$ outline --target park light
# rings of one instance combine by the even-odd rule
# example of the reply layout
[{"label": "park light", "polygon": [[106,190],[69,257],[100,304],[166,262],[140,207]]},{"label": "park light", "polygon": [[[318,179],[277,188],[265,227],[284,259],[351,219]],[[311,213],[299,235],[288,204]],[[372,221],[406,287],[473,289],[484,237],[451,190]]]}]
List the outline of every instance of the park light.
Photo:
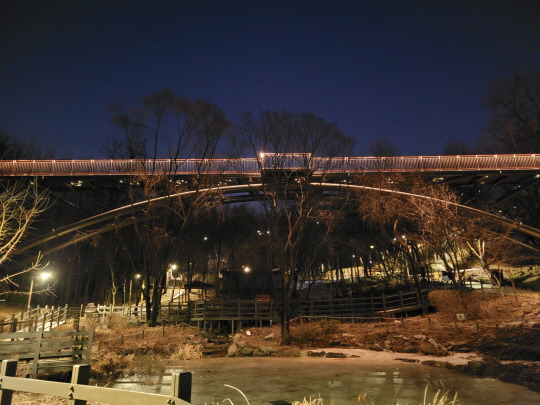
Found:
[{"label": "park light", "polygon": [[244,266],[243,270],[246,274],[251,272],[251,268],[248,266]]},{"label": "park light", "polygon": [[259,156],[262,160],[265,156],[265,153],[264,152],[260,152],[259,155]]},{"label": "park light", "polygon": [[[42,271],[40,271],[37,276],[37,279],[41,281],[42,282],[44,282],[49,279],[52,278],[52,272]],[[27,307],[27,311],[29,312],[31,308],[31,301],[34,288],[35,280],[34,282],[34,277],[31,278],[31,283],[30,287],[28,300]]]},{"label": "park light", "polygon": [[376,247],[373,245],[368,246],[371,248],[369,249],[373,249]]},{"label": "park light", "polygon": [[207,235],[206,237],[205,235],[203,238],[204,241],[207,241],[208,239]]},{"label": "park light", "polygon": [[175,264],[171,264],[171,266],[170,266],[172,270],[176,270],[177,269],[177,265]]},{"label": "park light", "polygon": [[138,274],[138,273],[134,275],[135,279],[140,279],[141,278],[141,274]]}]

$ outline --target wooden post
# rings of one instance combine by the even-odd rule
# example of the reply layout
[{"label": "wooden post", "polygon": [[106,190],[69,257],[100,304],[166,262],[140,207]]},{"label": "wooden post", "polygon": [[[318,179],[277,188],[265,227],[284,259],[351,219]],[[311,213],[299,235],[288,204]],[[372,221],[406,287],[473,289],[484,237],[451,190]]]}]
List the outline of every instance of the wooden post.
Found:
[{"label": "wooden post", "polygon": [[12,314],[11,321],[11,332],[16,332],[17,325],[17,321],[15,317],[15,314]]},{"label": "wooden post", "polygon": [[[73,368],[71,382],[72,385],[78,384],[79,385],[88,385],[90,376],[90,365],[74,365]],[[72,393],[70,393],[70,398],[68,402],[71,405],[86,405],[86,400],[78,400],[72,398]]]},{"label": "wooden post", "polygon": [[383,312],[384,311],[386,311],[386,298],[385,294],[382,294]]},{"label": "wooden post", "polygon": [[404,308],[403,294],[401,290],[399,293],[400,304],[401,308]]},{"label": "wooden post", "polygon": [[[4,376],[12,376],[12,377],[16,375],[17,365],[17,360],[3,360],[1,365],[0,374],[0,378]],[[0,384],[0,405],[11,405],[13,391],[9,390],[2,390]]]},{"label": "wooden post", "polygon": [[171,396],[185,401],[191,403],[192,377],[192,372],[183,372],[181,373],[173,373],[171,383]]}]

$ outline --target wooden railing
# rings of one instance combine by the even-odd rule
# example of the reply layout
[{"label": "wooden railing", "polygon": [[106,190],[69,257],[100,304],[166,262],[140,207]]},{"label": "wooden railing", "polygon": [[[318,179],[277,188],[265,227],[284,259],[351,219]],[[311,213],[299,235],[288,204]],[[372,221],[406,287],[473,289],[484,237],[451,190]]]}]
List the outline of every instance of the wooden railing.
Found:
[{"label": "wooden railing", "polygon": [[[422,302],[427,302],[427,290],[422,292],[422,301],[416,292],[407,292],[390,295],[372,296],[367,297],[300,300],[294,308],[294,315],[301,316],[369,317],[374,318],[388,316],[398,313],[422,308]],[[194,322],[218,320],[261,321],[278,319],[277,307],[280,303],[270,299],[256,300],[228,300],[194,301],[187,303],[174,303],[162,304],[158,318],[161,322]],[[77,307],[64,307],[46,314],[41,318],[25,313],[21,315],[22,322],[14,315],[11,320],[0,324],[0,331],[28,330],[45,325],[55,326],[69,318],[97,318],[112,315],[117,315],[142,322],[146,321],[146,305],[125,305],[119,306],[90,304]]]},{"label": "wooden railing", "polygon": [[18,314],[12,314],[11,318],[2,320],[0,322],[0,333],[7,332],[27,331],[40,329],[43,330],[51,330],[61,324],[65,323],[68,317],[68,307],[67,305],[63,307],[39,307],[34,308],[29,311],[22,311]]},{"label": "wooden railing", "polygon": [[85,405],[87,401],[91,401],[116,405],[130,405],[134,404],[155,405],[189,405],[191,401],[191,387],[192,377],[191,373],[173,373],[171,383],[171,394],[167,395],[129,391],[95,386],[88,386],[90,371],[90,366],[74,366],[71,382],[67,383],[19,378],[15,377],[17,366],[17,360],[3,360],[0,372],[0,405],[11,405],[13,392],[16,391],[55,396],[69,399],[69,403],[75,405]]},{"label": "wooden railing", "polygon": [[266,301],[250,300],[217,300],[213,301],[197,301],[193,303],[193,309],[191,319],[195,321],[206,319],[221,320],[235,319],[240,320],[270,320],[275,317],[273,303],[271,300]]},{"label": "wooden railing", "polygon": [[[419,297],[417,292],[408,292],[404,293],[400,292],[399,294],[390,295],[374,296],[354,298],[351,297],[345,298],[310,300],[303,300],[299,302],[298,315],[316,317],[322,316],[343,317],[353,317],[372,318],[388,316],[398,313],[422,308],[422,302]],[[422,291],[423,302],[427,302],[427,291]]]},{"label": "wooden railing", "polygon": [[87,331],[83,330],[79,331],[46,331],[42,330],[30,332],[20,332],[0,333],[0,359],[11,359],[16,358],[29,362],[29,369],[28,373],[33,379],[42,371],[70,369],[77,364],[85,365],[90,364],[91,349],[93,334],[93,327]]}]

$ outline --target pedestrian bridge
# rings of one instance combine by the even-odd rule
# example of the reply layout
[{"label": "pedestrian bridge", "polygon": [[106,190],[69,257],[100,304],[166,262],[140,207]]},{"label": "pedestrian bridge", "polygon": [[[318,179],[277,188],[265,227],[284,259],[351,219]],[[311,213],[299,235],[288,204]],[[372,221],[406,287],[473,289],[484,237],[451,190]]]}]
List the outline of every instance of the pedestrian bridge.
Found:
[{"label": "pedestrian bridge", "polygon": [[262,170],[280,169],[299,170],[311,170],[314,174],[333,173],[381,172],[400,172],[404,173],[423,172],[489,172],[512,171],[540,171],[540,154],[512,155],[425,156],[369,157],[315,157],[308,154],[262,154],[256,158],[210,159],[155,159],[47,160],[0,160],[0,176],[114,176],[139,175],[152,173],[185,175],[205,173],[213,174],[250,176],[259,175]]}]

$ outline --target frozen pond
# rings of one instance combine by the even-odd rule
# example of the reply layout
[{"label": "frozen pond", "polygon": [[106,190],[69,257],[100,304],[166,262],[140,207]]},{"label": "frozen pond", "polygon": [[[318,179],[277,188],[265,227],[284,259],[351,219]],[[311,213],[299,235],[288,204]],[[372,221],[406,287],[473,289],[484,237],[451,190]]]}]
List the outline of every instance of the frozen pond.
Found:
[{"label": "frozen pond", "polygon": [[212,403],[229,398],[235,405],[246,404],[241,394],[224,385],[231,385],[242,391],[253,405],[262,404],[266,401],[283,400],[291,402],[311,396],[324,398],[326,405],[333,399],[337,405],[358,403],[358,394],[367,394],[369,401],[379,405],[397,403],[414,405],[423,403],[424,389],[429,385],[428,398],[432,399],[435,392],[440,388],[445,391],[458,392],[458,398],[461,404],[540,404],[540,394],[519,386],[488,378],[476,378],[450,370],[397,361],[376,361],[359,358],[336,359],[308,357],[296,358],[220,358],[184,361],[164,375],[150,378],[131,377],[118,380],[114,387],[118,388],[168,394],[170,389],[170,372],[189,371],[193,372],[192,404]]}]

